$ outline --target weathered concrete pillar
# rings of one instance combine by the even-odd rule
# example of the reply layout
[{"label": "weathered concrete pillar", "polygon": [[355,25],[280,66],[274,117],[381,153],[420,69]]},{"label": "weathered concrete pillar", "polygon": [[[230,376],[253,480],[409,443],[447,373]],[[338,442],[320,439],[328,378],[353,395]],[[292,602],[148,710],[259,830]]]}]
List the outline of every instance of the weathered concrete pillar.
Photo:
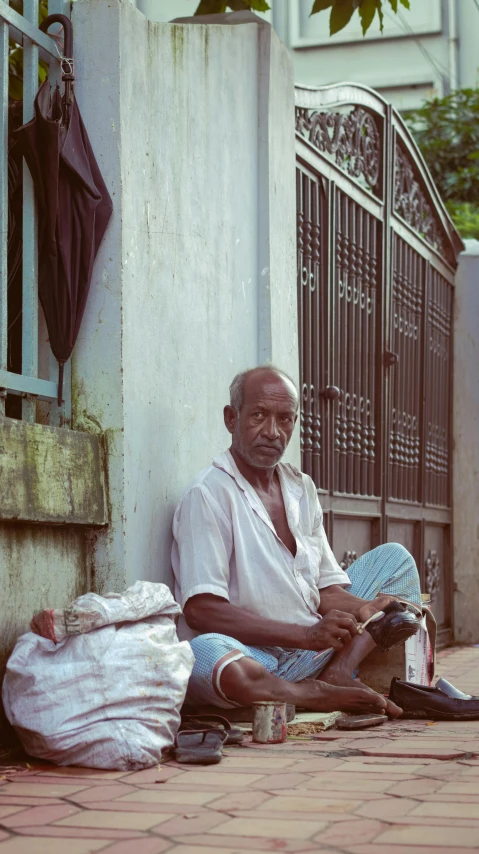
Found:
[{"label": "weathered concrete pillar", "polygon": [[[117,589],[137,578],[170,580],[170,525],[175,506],[188,480],[229,444],[221,413],[234,373],[270,358],[298,378],[296,287],[295,279],[294,90],[290,56],[267,23],[236,26],[175,25],[151,22],[127,0],[77,0],[73,7],[78,102],[96,154],[114,202],[114,214],[98,257],[87,309],[73,359],[74,415],[76,429],[99,430],[107,439],[111,524],[92,541],[92,568],[98,590]],[[299,462],[297,439],[291,457]]]},{"label": "weathered concrete pillar", "polygon": [[461,254],[455,284],[454,343],[454,380],[453,425],[454,446],[453,461],[454,559],[455,604],[455,640],[464,643],[475,643],[479,642],[479,467],[479,240],[466,240],[466,251]]}]

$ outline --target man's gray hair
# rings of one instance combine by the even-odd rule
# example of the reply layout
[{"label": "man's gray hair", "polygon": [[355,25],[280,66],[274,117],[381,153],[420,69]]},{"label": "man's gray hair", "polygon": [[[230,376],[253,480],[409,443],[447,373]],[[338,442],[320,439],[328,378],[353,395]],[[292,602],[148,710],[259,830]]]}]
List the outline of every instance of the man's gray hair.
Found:
[{"label": "man's gray hair", "polygon": [[272,364],[266,363],[255,368],[249,369],[237,374],[234,378],[229,388],[230,394],[230,405],[235,411],[239,412],[244,402],[244,387],[247,377],[251,374],[258,371],[270,371],[291,382],[295,389],[299,399],[299,394],[295,382],[286,372]]}]

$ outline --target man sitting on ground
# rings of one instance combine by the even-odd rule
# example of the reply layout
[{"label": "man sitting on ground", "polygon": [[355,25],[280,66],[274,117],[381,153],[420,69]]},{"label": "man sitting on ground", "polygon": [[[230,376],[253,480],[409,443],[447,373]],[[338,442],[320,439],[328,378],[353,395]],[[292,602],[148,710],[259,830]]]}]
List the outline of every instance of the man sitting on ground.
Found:
[{"label": "man sitting on ground", "polygon": [[178,632],[190,640],[196,661],[189,684],[187,702],[195,707],[212,704],[226,709],[259,701],[286,702],[317,711],[401,714],[400,708],[353,678],[360,663],[376,646],[369,632],[358,633],[358,625],[397,597],[421,606],[418,572],[412,556],[399,544],[384,544],[357,559],[345,574],[335,559],[325,534],[315,483],[291,465],[280,463],[298,417],[298,392],[290,377],[272,366],[264,366],[237,375],[230,386],[230,404],[224,408],[225,424],[232,437],[230,449],[199,474],[188,487],[174,515],[172,563],[176,582],[176,597],[185,612]]}]

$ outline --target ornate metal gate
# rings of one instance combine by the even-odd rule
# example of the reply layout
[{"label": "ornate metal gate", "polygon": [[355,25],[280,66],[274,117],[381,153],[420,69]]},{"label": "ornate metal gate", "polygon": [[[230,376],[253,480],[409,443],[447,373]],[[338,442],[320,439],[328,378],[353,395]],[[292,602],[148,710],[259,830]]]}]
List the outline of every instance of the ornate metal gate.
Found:
[{"label": "ornate metal gate", "polygon": [[399,114],[371,89],[346,84],[315,89],[296,88],[298,290],[302,395],[301,432],[303,469],[316,481],[328,535],[337,559],[346,567],[359,555],[383,542],[400,542],[413,553],[420,571],[423,591],[431,593],[441,644],[447,643],[452,633],[451,556],[451,322],[456,256],[463,246],[444,208],[416,146]]}]

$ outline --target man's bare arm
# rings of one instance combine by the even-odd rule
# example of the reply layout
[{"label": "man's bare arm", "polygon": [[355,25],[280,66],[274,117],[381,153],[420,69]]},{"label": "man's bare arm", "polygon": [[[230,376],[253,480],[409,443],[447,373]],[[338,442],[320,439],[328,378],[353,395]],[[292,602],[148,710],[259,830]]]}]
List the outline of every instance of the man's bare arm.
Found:
[{"label": "man's bare arm", "polygon": [[277,621],[256,615],[246,610],[232,605],[226,600],[212,594],[200,594],[190,598],[184,608],[184,615],[189,626],[196,631],[203,633],[213,632],[230,636],[247,645],[262,646],[279,646],[287,648],[319,650],[331,647],[341,649],[345,643],[350,642],[357,632],[356,620],[350,614],[329,608],[327,616],[314,625],[307,627]]},{"label": "man's bare arm", "polygon": [[350,614],[358,621],[363,622],[378,611],[383,609],[387,604],[395,598],[386,594],[379,594],[374,600],[367,600],[357,597],[345,590],[339,585],[332,585],[320,590],[320,602],[319,613],[323,616],[327,614],[333,609],[341,610]]}]

